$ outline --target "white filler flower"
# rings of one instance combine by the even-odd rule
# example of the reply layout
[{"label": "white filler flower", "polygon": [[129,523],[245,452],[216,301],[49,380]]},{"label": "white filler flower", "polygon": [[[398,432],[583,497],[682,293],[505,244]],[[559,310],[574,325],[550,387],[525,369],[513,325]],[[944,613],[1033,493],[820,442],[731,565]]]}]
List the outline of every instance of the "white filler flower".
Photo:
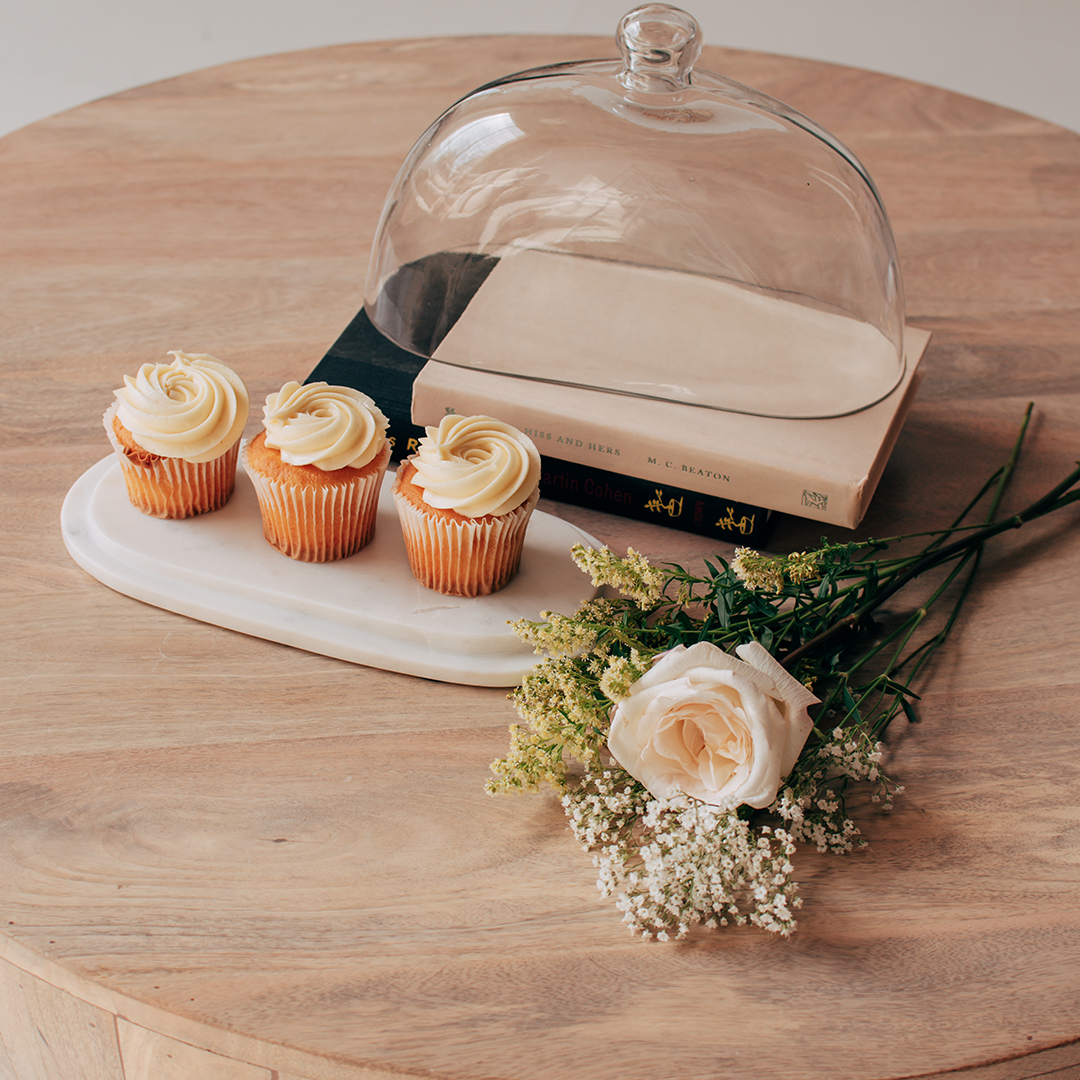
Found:
[{"label": "white filler flower", "polygon": [[819,701],[756,641],[736,647],[737,658],[704,641],[687,648],[681,645],[657,657],[653,667],[630,687],[630,695],[619,703],[613,714],[607,745],[616,760],[657,798],[666,799],[683,793],[713,806],[732,807],[742,804],[761,809],[774,802],[782,779],[791,771],[813,726],[806,707]]}]

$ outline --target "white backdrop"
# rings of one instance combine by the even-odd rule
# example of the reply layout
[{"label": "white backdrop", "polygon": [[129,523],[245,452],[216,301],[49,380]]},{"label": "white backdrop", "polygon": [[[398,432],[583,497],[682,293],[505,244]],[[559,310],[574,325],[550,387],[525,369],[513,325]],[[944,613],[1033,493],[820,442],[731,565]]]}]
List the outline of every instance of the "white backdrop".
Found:
[{"label": "white backdrop", "polygon": [[[583,33],[609,36],[632,0],[453,0],[143,0],[2,0],[0,27],[0,135],[60,110],[130,87],[210,65],[257,55],[348,41],[451,34],[514,33]],[[702,25],[706,42],[834,61],[910,77],[1019,109],[1080,130],[1080,0],[741,0],[681,0]]]}]

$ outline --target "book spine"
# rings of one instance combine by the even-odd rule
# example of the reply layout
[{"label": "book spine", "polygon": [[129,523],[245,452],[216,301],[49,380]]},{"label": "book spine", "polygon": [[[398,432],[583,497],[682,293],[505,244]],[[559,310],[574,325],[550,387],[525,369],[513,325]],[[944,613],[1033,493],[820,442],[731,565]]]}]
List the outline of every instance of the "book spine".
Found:
[{"label": "book spine", "polygon": [[763,508],[669,485],[664,485],[541,454],[542,470],[540,485],[541,495],[549,499],[744,545],[762,545],[766,539],[772,512]]},{"label": "book spine", "polygon": [[[756,458],[752,453],[715,460],[687,450],[677,435],[651,440],[647,450],[628,437],[615,408],[610,422],[598,409],[576,412],[583,398],[567,393],[556,412],[534,394],[531,400],[519,392],[524,380],[485,376],[469,379],[470,373],[432,362],[418,376],[413,387],[412,420],[423,425],[437,424],[446,413],[492,415],[519,428],[533,439],[542,455],[639,481],[653,488],[680,490],[721,503],[794,514],[852,528],[857,522],[860,488],[850,485],[828,484],[802,477],[792,468]],[[506,389],[512,383],[517,392],[512,395]]]}]

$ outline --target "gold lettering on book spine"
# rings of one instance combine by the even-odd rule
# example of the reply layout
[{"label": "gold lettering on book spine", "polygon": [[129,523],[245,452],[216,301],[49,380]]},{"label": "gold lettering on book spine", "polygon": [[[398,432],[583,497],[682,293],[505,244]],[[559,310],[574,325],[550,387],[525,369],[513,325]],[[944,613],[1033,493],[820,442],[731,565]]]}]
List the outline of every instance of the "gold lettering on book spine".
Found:
[{"label": "gold lettering on book spine", "polygon": [[672,497],[665,504],[662,488],[656,488],[654,497],[646,502],[645,508],[651,512],[656,513],[666,512],[670,518],[676,518],[682,516],[683,506],[683,497]]},{"label": "gold lettering on book spine", "polygon": [[755,520],[755,515],[743,515],[739,518],[735,517],[733,507],[728,506],[727,515],[716,522],[716,526],[745,536],[753,532]]}]

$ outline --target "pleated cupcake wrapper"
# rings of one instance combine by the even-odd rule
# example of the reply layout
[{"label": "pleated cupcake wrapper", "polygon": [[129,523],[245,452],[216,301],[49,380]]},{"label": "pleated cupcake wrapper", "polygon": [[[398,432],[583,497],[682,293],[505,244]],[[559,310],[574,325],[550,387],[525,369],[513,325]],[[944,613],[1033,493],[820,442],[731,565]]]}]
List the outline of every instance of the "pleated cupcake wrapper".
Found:
[{"label": "pleated cupcake wrapper", "polygon": [[525,504],[508,514],[493,518],[452,520],[440,515],[428,514],[395,491],[395,500],[405,540],[408,559],[414,576],[426,587],[444,594],[468,597],[487,595],[504,587],[514,576],[518,569],[529,519],[540,495],[535,492]]},{"label": "pleated cupcake wrapper", "polygon": [[129,498],[133,505],[149,516],[168,519],[180,519],[220,509],[232,495],[235,485],[237,462],[240,445],[239,441],[222,456],[209,462],[193,463],[180,458],[161,457],[144,466],[130,460],[113,429],[113,417],[117,407],[115,403],[104,414],[104,424],[107,434],[120,462]]},{"label": "pleated cupcake wrapper", "polygon": [[259,500],[265,538],[275,548],[294,559],[307,562],[328,562],[348,557],[370,542],[375,532],[379,494],[386,464],[382,468],[344,484],[313,488],[270,480],[249,469],[248,473]]}]

